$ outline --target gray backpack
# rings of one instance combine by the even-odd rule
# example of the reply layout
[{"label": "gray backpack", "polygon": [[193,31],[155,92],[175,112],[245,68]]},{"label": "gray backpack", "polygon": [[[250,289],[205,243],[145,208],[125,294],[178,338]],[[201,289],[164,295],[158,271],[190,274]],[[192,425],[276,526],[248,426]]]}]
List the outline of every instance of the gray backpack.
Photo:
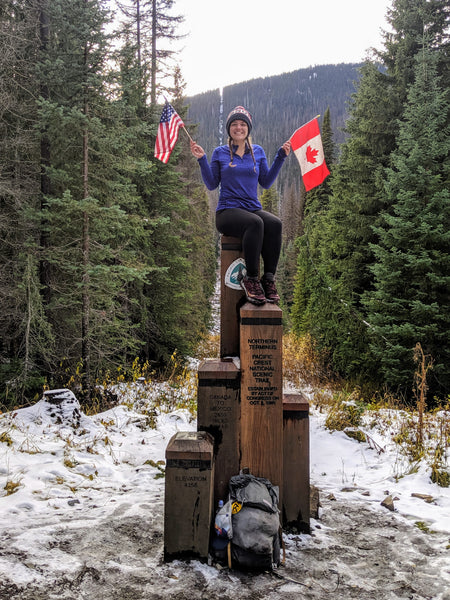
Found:
[{"label": "gray backpack", "polygon": [[253,570],[272,570],[273,566],[280,564],[280,524],[278,504],[279,498],[278,486],[273,486],[269,480],[242,473],[231,478],[229,484],[232,520],[231,557],[233,566]]}]

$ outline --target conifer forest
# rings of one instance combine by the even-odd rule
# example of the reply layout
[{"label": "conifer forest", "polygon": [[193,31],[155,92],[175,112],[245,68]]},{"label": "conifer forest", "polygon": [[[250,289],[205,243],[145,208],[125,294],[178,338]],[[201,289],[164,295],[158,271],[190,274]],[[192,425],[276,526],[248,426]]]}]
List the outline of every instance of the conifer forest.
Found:
[{"label": "conifer forest", "polygon": [[384,43],[362,64],[325,65],[241,83],[188,98],[172,46],[181,19],[174,0],[141,0],[120,4],[114,14],[107,0],[1,0],[0,17],[0,405],[9,408],[32,400],[44,387],[77,387],[88,400],[96,383],[119,371],[127,374],[137,362],[162,369],[174,353],[187,358],[209,330],[218,256],[214,217],[215,193],[206,192],[183,130],[167,165],[154,158],[154,144],[165,95],[210,156],[222,138],[224,116],[236,104],[244,104],[254,116],[253,141],[264,146],[269,160],[293,131],[318,113],[329,176],[320,187],[305,193],[297,161],[292,155],[274,187],[261,193],[262,205],[282,217],[284,241],[277,277],[286,329],[309,338],[327,356],[333,373],[363,388],[384,389],[412,398],[417,361],[427,365],[428,404],[450,395],[450,47],[449,34],[450,0],[393,0],[388,13],[390,32],[384,34]]}]

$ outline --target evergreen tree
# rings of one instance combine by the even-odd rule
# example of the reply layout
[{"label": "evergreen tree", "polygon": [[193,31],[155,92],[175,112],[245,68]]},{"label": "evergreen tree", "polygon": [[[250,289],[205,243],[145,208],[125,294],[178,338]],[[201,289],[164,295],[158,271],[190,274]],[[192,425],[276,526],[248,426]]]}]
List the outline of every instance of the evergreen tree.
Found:
[{"label": "evergreen tree", "polygon": [[[313,312],[320,306],[317,302],[318,298],[328,287],[324,284],[324,277],[319,275],[315,262],[319,260],[318,256],[323,227],[323,220],[328,208],[330,192],[330,176],[322,184],[306,193],[306,201],[302,223],[302,228],[293,247],[297,249],[296,272],[292,304],[293,329],[299,334],[308,332],[312,328],[317,329],[313,324],[317,316]],[[325,161],[332,172],[335,157],[335,150],[331,125],[330,111],[328,107],[324,114],[321,134],[324,151]]]},{"label": "evergreen tree", "polygon": [[176,26],[185,19],[179,15],[174,15],[170,12],[174,5],[174,0],[132,0],[131,6],[126,3],[118,3],[127,21],[125,29],[129,43],[135,54],[133,68],[139,82],[138,88],[141,94],[141,101],[143,105],[147,105],[147,96],[149,92],[151,106],[156,107],[158,93],[172,90],[166,83],[171,73],[170,63],[175,51],[170,49],[170,43],[181,38],[176,33]]},{"label": "evergreen tree", "polygon": [[[381,184],[381,175],[395,144],[395,127],[391,124],[398,109],[391,79],[380,71],[376,64],[368,62],[363,65],[358,90],[353,96],[346,128],[349,138],[342,146],[339,163],[331,167],[331,175],[324,183],[324,191],[312,190],[311,203],[307,201],[305,227],[307,239],[299,241],[299,270],[296,289],[295,318],[298,330],[312,332],[322,346],[326,346],[333,358],[335,367],[344,375],[362,379],[373,369],[366,339],[367,332],[361,307],[360,294],[369,287],[372,277],[370,269],[374,259],[368,244],[375,239],[372,227],[377,221],[379,212],[384,205],[384,196]],[[333,148],[324,134],[324,147]]]},{"label": "evergreen tree", "polygon": [[[126,70],[121,66],[121,83],[123,87],[123,99],[134,112],[138,129],[134,131],[134,146],[130,155],[141,165],[132,175],[132,181],[139,196],[139,209],[145,220],[146,235],[144,249],[153,270],[148,282],[136,289],[138,301],[133,314],[133,321],[139,326],[137,333],[142,343],[142,358],[160,364],[167,360],[176,349],[182,355],[190,352],[201,331],[206,329],[209,316],[209,301],[214,279],[214,258],[210,219],[204,219],[208,211],[206,195],[193,183],[193,167],[186,136],[182,132],[168,163],[164,164],[154,158],[154,143],[162,107],[142,105],[142,99],[145,94],[135,90],[143,82],[122,77]],[[183,119],[183,83],[179,70],[174,71],[174,107]],[[130,45],[121,50],[120,60],[129,66],[135,65],[137,58]],[[133,120],[128,120],[128,126],[133,128]]]},{"label": "evergreen tree", "polygon": [[412,386],[414,368],[413,350],[416,343],[420,342],[425,353],[434,359],[434,381],[429,383],[431,391],[447,394],[450,388],[450,372],[448,367],[450,356],[450,315],[448,307],[450,288],[449,254],[450,194],[449,190],[450,156],[449,130],[447,125],[450,105],[437,75],[438,54],[425,48],[417,54],[416,78],[408,93],[408,100],[400,126],[398,150],[393,157],[392,167],[386,170],[386,194],[392,210],[382,213],[383,220],[376,230],[379,240],[372,248],[377,260],[372,269],[375,276],[375,292],[366,292],[365,301],[369,309],[369,319],[379,336],[373,339],[372,350],[379,361],[384,378],[391,387],[399,387],[406,393]]},{"label": "evergreen tree", "polygon": [[320,243],[324,261],[329,262],[329,272],[333,282],[333,288],[347,301],[356,301],[356,308],[360,309],[358,297],[370,285],[371,277],[369,267],[374,261],[368,244],[373,240],[372,226],[376,223],[380,210],[385,206],[384,191],[381,184],[383,169],[389,164],[390,156],[396,145],[396,136],[395,118],[400,109],[395,100],[391,79],[379,71],[377,65],[367,62],[361,70],[360,84],[354,98],[346,128],[349,135],[348,141],[342,146],[340,162],[334,167],[330,184],[333,191],[330,201]]},{"label": "evergreen tree", "polygon": [[[388,215],[393,212],[393,197],[386,194],[384,183],[384,172],[396,155],[398,124],[404,108],[403,104],[413,75],[411,67],[417,52],[422,47],[424,30],[430,32],[431,44],[435,49],[438,66],[442,71],[445,61],[441,46],[448,44],[448,3],[420,0],[410,2],[395,0],[388,17],[394,32],[385,35],[386,51],[378,53],[388,70],[382,71],[376,63],[367,62],[361,70],[361,78],[351,106],[346,128],[349,138],[343,145],[339,163],[333,170],[329,183],[332,191],[327,212],[318,215],[313,204],[309,213],[307,204],[305,226],[307,238],[299,241],[299,268],[294,309],[294,327],[313,332],[317,339],[331,351],[335,365],[345,375],[374,379],[376,372],[375,359],[368,346],[370,325],[367,321],[366,303],[361,300],[374,289],[374,266],[378,259],[374,252],[375,232],[381,221],[381,211]],[[323,298],[318,284],[322,280]]]},{"label": "evergreen tree", "polygon": [[277,270],[277,287],[282,301],[281,304],[284,311],[284,317],[289,319],[294,297],[294,284],[296,272],[296,263],[297,253],[294,240],[293,242],[292,240],[282,246],[279,263]]},{"label": "evergreen tree", "polygon": [[[193,159],[184,147],[186,157],[176,165],[183,142],[179,141],[168,165],[163,165],[152,156],[161,107],[147,105],[149,65],[144,56],[152,56],[144,39],[137,40],[126,30],[121,47],[116,36],[113,54],[105,31],[111,19],[104,0],[39,0],[34,2],[9,0],[0,7],[1,52],[0,105],[1,127],[0,218],[0,297],[2,301],[0,356],[0,382],[20,375],[22,382],[34,374],[47,376],[50,385],[64,385],[80,360],[86,394],[100,371],[129,364],[137,355],[159,363],[177,349],[186,354],[208,325],[209,303],[215,272],[213,236],[206,195],[193,176]],[[172,1],[145,3],[158,13],[157,35],[147,37],[149,43],[173,34],[177,19],[162,13],[173,5]],[[182,78],[178,68],[172,88],[182,113]]]},{"label": "evergreen tree", "polygon": [[[320,240],[323,232],[323,220],[328,208],[330,190],[329,185],[329,177],[321,185],[307,193],[301,230],[295,240],[296,270],[293,289],[293,296],[291,313],[293,330],[298,334],[314,331],[316,336],[320,337],[316,321],[321,303],[320,298],[324,293],[327,297],[325,303],[329,310],[330,301],[328,288],[325,283],[324,276],[319,273],[320,258],[319,253]],[[330,112],[328,108],[324,115],[322,127],[322,139],[324,150],[325,160],[330,169],[333,170],[334,154],[334,147],[330,121]]]},{"label": "evergreen tree", "polygon": [[[299,186],[291,184],[284,195],[282,204],[281,217],[283,229],[283,242],[285,245],[294,240],[303,230],[303,226],[305,199],[306,193],[302,182]],[[301,177],[299,173],[297,177]]]},{"label": "evergreen tree", "polygon": [[390,31],[384,32],[384,49],[376,53],[387,69],[389,74],[394,77],[400,103],[405,102],[409,85],[414,81],[415,57],[422,47],[423,43],[423,32],[427,32],[429,47],[440,48],[437,66],[439,75],[446,73],[444,84],[448,83],[449,64],[448,60],[449,38],[450,4],[447,0],[393,0],[392,6],[387,13],[387,20],[391,27]]},{"label": "evergreen tree", "polygon": [[83,360],[84,390],[88,396],[95,374],[115,361],[122,362],[139,348],[126,308],[130,302],[126,292],[130,281],[143,279],[149,270],[139,242],[143,235],[143,223],[134,216],[137,200],[129,179],[127,155],[133,141],[127,129],[123,127],[121,107],[110,102],[106,67],[109,56],[107,37],[104,32],[108,17],[102,2],[56,0],[47,7],[50,23],[50,36],[40,64],[40,79],[46,83],[47,97],[40,101],[40,128],[48,138],[51,158],[47,172],[50,182],[50,193],[46,198],[44,221],[49,226],[49,242],[44,257],[51,265],[52,300],[45,307],[55,334],[52,363],[49,372],[54,376],[62,356],[73,369],[78,360]]},{"label": "evergreen tree", "polygon": [[273,186],[268,189],[264,189],[261,194],[260,199],[263,209],[277,216],[279,212],[279,197],[275,188]]},{"label": "evergreen tree", "polygon": [[[193,158],[190,149],[190,141],[187,135],[181,133],[181,138],[178,142],[180,151],[177,163],[177,171],[180,175],[184,193],[188,200],[188,224],[183,236],[189,244],[188,258],[189,262],[189,276],[185,283],[191,288],[188,302],[190,306],[189,320],[186,324],[185,335],[189,351],[201,336],[205,335],[210,326],[211,310],[211,298],[213,294],[216,278],[216,232],[209,205],[209,198],[204,185],[199,179],[199,170],[197,160]],[[186,112],[184,91],[185,85],[180,68],[176,67],[174,71],[174,97],[173,104],[178,113],[186,120]],[[195,136],[197,125],[189,126],[191,136]]]},{"label": "evergreen tree", "polygon": [[31,211],[39,207],[39,139],[35,127],[37,113],[35,99],[39,93],[39,83],[35,73],[35,67],[40,44],[39,33],[39,7],[34,3],[15,0],[5,0],[0,7],[0,306],[0,398],[3,398],[4,382],[9,381],[8,398],[13,402],[22,403],[27,390],[34,395],[36,382],[42,384],[42,380],[39,376],[39,358],[45,355],[52,338],[48,323],[42,311],[39,278],[39,229]]}]

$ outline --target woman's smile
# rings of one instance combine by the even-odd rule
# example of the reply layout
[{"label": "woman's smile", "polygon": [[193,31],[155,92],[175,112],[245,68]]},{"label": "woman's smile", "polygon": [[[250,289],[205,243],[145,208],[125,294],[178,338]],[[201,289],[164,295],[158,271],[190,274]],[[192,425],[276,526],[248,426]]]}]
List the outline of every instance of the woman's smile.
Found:
[{"label": "woman's smile", "polygon": [[236,120],[231,123],[230,128],[230,134],[233,139],[245,139],[248,134],[248,126],[244,121]]}]

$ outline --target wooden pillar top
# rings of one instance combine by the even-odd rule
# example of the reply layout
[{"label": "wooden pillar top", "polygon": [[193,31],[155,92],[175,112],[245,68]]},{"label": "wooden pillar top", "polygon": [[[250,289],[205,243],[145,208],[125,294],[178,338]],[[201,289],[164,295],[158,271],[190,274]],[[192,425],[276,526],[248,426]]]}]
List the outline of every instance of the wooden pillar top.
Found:
[{"label": "wooden pillar top", "polygon": [[282,311],[278,305],[266,302],[265,304],[258,306],[247,301],[240,309],[240,317],[242,325],[282,325]]},{"label": "wooden pillar top", "polygon": [[220,379],[234,379],[239,375],[240,371],[233,361],[216,359],[206,359],[200,363],[198,370],[198,379],[211,379],[215,378]]},{"label": "wooden pillar top", "polygon": [[207,461],[212,464],[213,456],[213,445],[214,441],[211,435],[206,432],[198,431],[200,432],[177,432],[170,440],[166,450],[166,459],[178,459]]},{"label": "wooden pillar top", "polygon": [[300,392],[291,392],[283,394],[283,411],[292,411],[298,412],[309,411],[309,403],[306,397]]},{"label": "wooden pillar top", "polygon": [[221,238],[221,249],[225,251],[241,251],[242,249],[242,243],[241,238],[239,238],[228,236],[222,235]]}]

